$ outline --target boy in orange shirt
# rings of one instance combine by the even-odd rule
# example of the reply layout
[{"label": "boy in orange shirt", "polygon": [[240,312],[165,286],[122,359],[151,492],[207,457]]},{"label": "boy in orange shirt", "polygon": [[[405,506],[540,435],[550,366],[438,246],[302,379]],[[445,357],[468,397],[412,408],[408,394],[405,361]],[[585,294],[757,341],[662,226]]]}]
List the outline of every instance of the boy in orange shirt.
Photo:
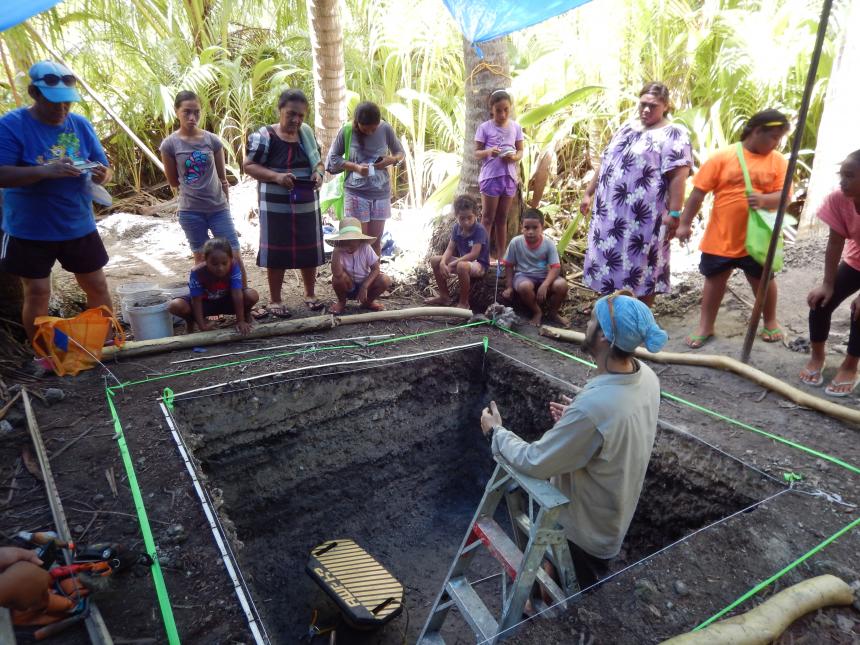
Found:
[{"label": "boy in orange shirt", "polygon": [[[746,232],[749,208],[773,210],[778,207],[787,168],[787,160],[775,149],[789,129],[788,117],[775,110],[765,110],[752,116],[741,133],[744,157],[754,191],[747,196],[742,169],[734,145],[718,151],[705,162],[693,179],[694,188],[687,200],[674,235],[683,243],[690,239],[692,219],[698,213],[706,193],[714,192],[714,203],[700,246],[702,253],[699,269],[705,277],[698,331],[687,336],[685,342],[692,349],[700,348],[713,337],[715,321],[730,277],[735,268],[742,269],[755,294],[764,268],[746,252]],[[778,342],[784,338],[776,317],[777,284],[771,279],[763,308],[764,327],[759,336],[767,342]]]}]

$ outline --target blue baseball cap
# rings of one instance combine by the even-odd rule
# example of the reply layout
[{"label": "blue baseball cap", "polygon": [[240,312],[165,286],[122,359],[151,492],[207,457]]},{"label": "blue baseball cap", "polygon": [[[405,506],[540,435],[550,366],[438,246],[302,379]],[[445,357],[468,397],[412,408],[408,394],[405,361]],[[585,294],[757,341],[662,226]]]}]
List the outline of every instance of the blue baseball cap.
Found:
[{"label": "blue baseball cap", "polygon": [[37,88],[47,100],[54,103],[75,102],[82,100],[76,88],[77,80],[73,73],[65,66],[59,63],[51,61],[41,61],[36,63],[30,68],[29,73],[31,84]]}]

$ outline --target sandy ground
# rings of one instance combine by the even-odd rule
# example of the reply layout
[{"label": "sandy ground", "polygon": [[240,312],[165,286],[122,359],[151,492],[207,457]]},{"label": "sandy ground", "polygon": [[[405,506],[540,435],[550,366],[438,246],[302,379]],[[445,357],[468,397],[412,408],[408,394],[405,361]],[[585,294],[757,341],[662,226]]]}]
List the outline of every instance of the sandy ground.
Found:
[{"label": "sandy ground", "polygon": [[[523,643],[653,643],[691,628],[859,516],[860,478],[831,461],[790,447],[676,401],[664,400],[661,417],[749,466],[784,484],[785,473],[801,474],[804,493],[790,493],[702,533],[612,579],[555,619],[528,622],[511,641]],[[156,380],[128,390],[118,398],[119,411],[153,525],[184,643],[251,642],[195,496],[155,403],[165,384]],[[298,487],[298,468],[313,462],[331,469],[312,449],[326,451],[343,423],[336,415],[309,436],[302,463],[288,458],[297,427],[292,420],[254,423],[243,406],[231,406],[224,398],[204,427],[247,427],[249,444],[261,454],[281,455],[285,488],[241,509],[243,480],[230,460],[242,454],[197,446],[225,515],[237,514],[239,535],[266,551],[280,578],[252,566],[264,614],[278,611],[276,643],[297,643],[309,607],[283,606],[278,584],[290,587],[289,597],[325,605],[319,595],[301,596],[309,581],[298,563],[312,540],[310,519],[281,541],[270,528],[256,536],[254,527],[289,521],[314,486],[341,496],[351,480],[348,468]],[[380,559],[390,558],[409,583],[410,613],[375,635],[360,635],[340,627],[337,643],[399,643],[403,632],[413,639],[429,608],[426,601],[441,584],[445,567],[468,520],[471,504],[452,504],[437,521],[426,511],[427,487],[439,484],[429,472],[423,479],[416,455],[424,438],[409,436],[409,423],[399,416],[398,397],[381,397],[378,411],[362,421],[363,432],[373,433],[373,423],[397,422],[401,435],[382,433],[391,455],[354,464],[361,470],[354,508],[366,508],[361,496],[414,493],[426,512],[352,516],[344,526],[366,537]],[[135,547],[140,541],[104,398],[104,375],[95,369],[74,379],[52,379],[43,386],[64,388],[65,400],[36,410],[51,454],[68,446],[53,464],[74,533],[90,540],[119,539]],[[665,392],[856,465],[860,463],[859,430],[797,406],[731,374],[690,367],[655,366]],[[532,367],[515,364],[522,397],[486,376],[481,396],[499,396],[503,413],[527,437],[550,425],[544,401],[568,390],[563,382],[582,385],[590,373],[587,367],[533,345],[534,330],[522,328],[526,341],[498,331],[476,328],[370,349],[358,346],[331,354],[345,361],[431,349],[490,337],[490,346]],[[678,517],[711,521],[711,511],[722,517],[732,505],[765,497],[750,469],[734,470],[714,454],[689,459],[670,446],[659,454],[689,462],[700,475],[660,475],[656,484],[663,492],[648,497],[662,502],[642,505],[642,533],[624,551],[615,570],[634,564],[656,544],[651,537],[655,523],[664,537],[688,535],[692,527],[670,516],[674,500]],[[113,260],[107,269],[112,285],[146,279],[180,282],[192,263],[176,220],[114,215],[99,224]],[[26,438],[19,409],[7,415],[14,428],[0,446],[0,482],[13,493],[0,521],[3,534],[47,526],[50,520],[39,482],[19,466]],[[177,375],[187,366],[171,362],[201,355],[179,352],[108,364],[122,382],[169,373],[176,392],[318,361],[304,355],[232,367],[226,374]],[[99,602],[115,636],[164,640],[148,575],[117,578]],[[787,268],[780,276],[780,320],[791,341],[806,336],[806,293],[820,278],[824,243],[812,239],[788,250]],[[796,568],[744,608],[788,585],[821,572],[835,572],[849,582],[860,579],[860,534],[854,530]],[[803,618],[779,643],[860,643],[860,613],[850,608],[830,609]],[[669,350],[686,351],[682,337],[696,326],[700,277],[688,272],[679,276],[675,294],[658,299],[657,316],[670,334]],[[717,337],[705,351],[739,356],[752,297],[742,276],[735,276],[717,321]],[[792,384],[806,357],[781,344],[755,343],[752,361],[755,366]],[[424,414],[429,407],[443,413],[464,389],[434,372],[408,389]],[[490,463],[488,452],[465,441],[475,472],[462,471],[446,495],[474,501]],[[364,325],[315,334],[314,339],[386,333],[401,335],[439,328],[440,321],[416,321],[392,325]],[[847,302],[834,317],[828,377],[844,351],[848,317]],[[342,409],[343,386],[333,385],[311,399],[319,414]],[[386,304],[390,309],[414,305],[420,296],[403,276]],[[399,243],[408,248],[412,232],[416,249],[426,230],[403,213]],[[384,372],[373,385],[353,387],[362,400],[388,383],[402,385],[396,370]],[[298,278],[289,276],[285,294],[296,315],[305,315]],[[244,261],[253,267],[254,221],[241,222]],[[409,448],[409,459],[390,471],[408,482],[399,490],[386,475],[385,463]],[[410,570],[410,553],[386,541],[388,532],[424,549]],[[567,308],[581,329],[589,302],[575,295]],[[306,337],[243,342],[241,349],[304,341]],[[475,642],[455,619],[449,642]],[[452,438],[475,430],[476,418],[450,427]],[[266,297],[262,272],[252,267],[248,276]],[[490,362],[494,374],[513,374],[511,364]],[[112,495],[104,471],[117,474],[118,495]],[[318,294],[324,299],[333,296],[322,272]],[[86,642],[82,631],[65,634],[62,642]],[[400,259],[390,271],[406,277],[406,259]],[[695,505],[698,498],[711,509],[710,494],[722,503],[708,511]],[[185,421],[189,439],[204,431]],[[579,355],[576,347],[552,342],[551,346]],[[247,478],[272,481],[251,467]],[[439,432],[426,417],[421,428]],[[66,277],[58,276],[56,286],[65,291]],[[337,462],[347,459],[339,442]],[[234,345],[208,351],[237,351]],[[858,405],[854,395],[842,403]]]}]

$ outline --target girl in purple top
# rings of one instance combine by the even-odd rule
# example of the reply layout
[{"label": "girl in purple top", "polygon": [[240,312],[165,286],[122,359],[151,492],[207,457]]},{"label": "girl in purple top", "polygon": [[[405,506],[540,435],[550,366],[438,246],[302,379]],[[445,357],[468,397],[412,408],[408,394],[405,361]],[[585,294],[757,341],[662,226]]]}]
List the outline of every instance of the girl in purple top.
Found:
[{"label": "girl in purple top", "polygon": [[[523,137],[522,128],[509,117],[512,105],[512,98],[505,90],[495,90],[489,97],[489,107],[492,118],[478,126],[475,134],[476,158],[482,162],[479,178],[479,185],[482,201],[482,223],[495,244],[496,254],[500,256],[504,254],[507,244],[507,213],[517,188],[517,164],[523,156]],[[490,263],[497,263],[494,258]]]}]

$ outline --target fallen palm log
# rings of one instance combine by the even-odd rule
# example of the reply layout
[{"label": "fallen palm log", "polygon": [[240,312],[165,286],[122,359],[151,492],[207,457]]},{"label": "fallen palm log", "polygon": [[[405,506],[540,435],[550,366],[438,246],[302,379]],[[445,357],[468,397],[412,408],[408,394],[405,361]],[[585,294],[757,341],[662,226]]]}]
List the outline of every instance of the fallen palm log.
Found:
[{"label": "fallen palm log", "polygon": [[467,310],[451,307],[421,307],[397,310],[374,312],[344,316],[323,315],[292,320],[284,320],[254,326],[247,335],[241,335],[232,328],[201,332],[171,337],[140,341],[129,341],[121,347],[105,347],[102,355],[103,359],[131,357],[220,344],[237,341],[311,332],[333,328],[342,325],[395,321],[430,317],[459,318],[465,320],[472,317],[472,313]]},{"label": "fallen palm log", "polygon": [[704,629],[677,636],[666,641],[660,645],[700,645],[706,643],[710,645],[766,645],[776,640],[796,620],[807,613],[832,605],[851,605],[854,597],[851,587],[838,577],[828,574],[806,580],[781,591],[757,607],[743,614],[711,625]]},{"label": "fallen palm log", "polygon": [[[719,355],[664,352],[652,353],[639,347],[634,354],[639,358],[658,363],[698,366],[720,369],[734,373],[775,392],[801,406],[812,409],[841,420],[860,425],[860,411],[828,401],[805,392],[755,368],[729,357]],[[542,326],[540,330],[541,335],[556,339],[582,344],[584,340],[584,333],[568,330],[563,330]]]}]

